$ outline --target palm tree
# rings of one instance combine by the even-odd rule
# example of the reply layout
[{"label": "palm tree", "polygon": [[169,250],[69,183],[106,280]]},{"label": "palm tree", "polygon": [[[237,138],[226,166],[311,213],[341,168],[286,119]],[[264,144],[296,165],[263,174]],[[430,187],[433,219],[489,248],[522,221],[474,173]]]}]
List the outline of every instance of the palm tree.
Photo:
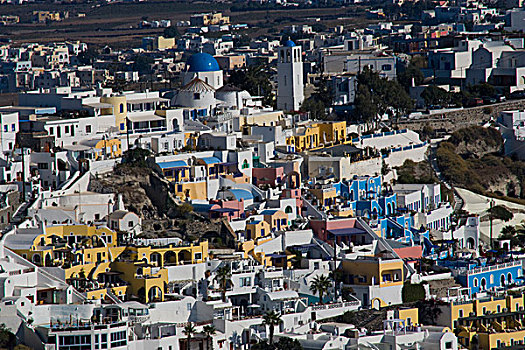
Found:
[{"label": "palm tree", "polygon": [[216,272],[215,280],[219,283],[222,297],[222,301],[225,302],[226,300],[226,292],[227,286],[231,278],[231,271],[229,266],[228,265],[224,265],[224,266],[219,267]]},{"label": "palm tree", "polygon": [[269,326],[269,342],[270,346],[273,345],[274,326],[279,325],[283,322],[279,314],[272,310],[273,311],[268,312],[264,315],[263,316],[263,324]]},{"label": "palm tree", "polygon": [[187,337],[187,350],[190,350],[190,344],[192,336],[196,333],[196,330],[194,325],[192,324],[194,323],[189,323],[184,327],[183,332]]},{"label": "palm tree", "polygon": [[206,337],[206,349],[209,350],[210,350],[210,342],[211,344],[211,350],[213,350],[212,336],[216,333],[216,327],[211,324],[209,325],[205,325],[203,328],[203,332],[202,332]]},{"label": "palm tree", "polygon": [[330,278],[324,275],[319,275],[321,276],[316,276],[312,281],[310,288],[310,289],[314,294],[318,293],[320,301],[320,304],[323,304],[323,295],[328,291],[331,286],[331,283]]}]

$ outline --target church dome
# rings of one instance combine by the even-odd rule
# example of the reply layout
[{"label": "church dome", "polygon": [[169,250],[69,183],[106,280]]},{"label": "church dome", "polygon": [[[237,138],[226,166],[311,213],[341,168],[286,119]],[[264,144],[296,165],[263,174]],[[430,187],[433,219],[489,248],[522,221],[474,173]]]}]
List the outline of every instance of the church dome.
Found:
[{"label": "church dome", "polygon": [[297,45],[291,40],[287,40],[284,45],[286,47],[294,47]]},{"label": "church dome", "polygon": [[189,59],[186,64],[188,68],[187,71],[192,72],[208,72],[219,71],[220,69],[219,65],[216,59],[212,55],[205,53],[199,53],[192,55]]}]

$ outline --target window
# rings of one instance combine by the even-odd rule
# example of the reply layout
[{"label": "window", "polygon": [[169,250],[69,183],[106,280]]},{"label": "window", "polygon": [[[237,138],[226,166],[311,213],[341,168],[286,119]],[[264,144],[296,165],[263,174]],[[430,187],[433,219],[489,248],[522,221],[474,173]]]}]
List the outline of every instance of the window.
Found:
[{"label": "window", "polygon": [[461,318],[465,315],[464,314],[463,309],[459,309],[458,314],[460,319]]},{"label": "window", "polygon": [[50,127],[49,132],[50,135],[54,135],[54,128],[52,127]]},{"label": "window", "polygon": [[201,260],[202,258],[202,253],[198,252],[200,253],[195,253],[195,260]]},{"label": "window", "polygon": [[126,331],[121,331],[117,332],[111,333],[111,347],[118,347],[123,346],[127,344],[126,337]]},{"label": "window", "polygon": [[124,105],[122,102],[119,107],[120,113],[124,113]]},{"label": "window", "polygon": [[200,95],[200,93],[194,93],[193,98],[197,100],[201,98]]},{"label": "window", "polygon": [[8,132],[8,125],[4,125],[4,132]]},{"label": "window", "polygon": [[90,133],[92,132],[91,129],[92,131],[91,125],[86,125],[85,128],[86,133]]},{"label": "window", "polygon": [[382,65],[382,70],[385,71],[391,71],[392,69],[392,65],[390,64],[386,64]]},{"label": "window", "polygon": [[66,134],[69,133],[69,126],[65,126],[65,131],[64,131]]},{"label": "window", "polygon": [[445,345],[445,349],[452,349],[453,345],[453,343],[451,342],[446,342]]},{"label": "window", "polygon": [[13,131],[13,133],[16,129],[16,128],[15,124],[12,124],[11,127],[11,131]]},{"label": "window", "polygon": [[42,170],[46,170],[49,169],[49,164],[47,163],[38,163],[37,165],[38,169]]},{"label": "window", "polygon": [[120,130],[125,130],[125,123],[120,123]]}]

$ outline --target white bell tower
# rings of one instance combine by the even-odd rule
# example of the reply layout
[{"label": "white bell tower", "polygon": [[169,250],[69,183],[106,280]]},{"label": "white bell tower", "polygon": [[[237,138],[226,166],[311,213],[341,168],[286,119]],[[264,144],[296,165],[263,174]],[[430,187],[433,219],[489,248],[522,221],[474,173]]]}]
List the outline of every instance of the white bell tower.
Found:
[{"label": "white bell tower", "polygon": [[288,111],[298,111],[304,99],[303,69],[302,54],[301,46],[296,46],[294,42],[290,40],[288,40],[283,47],[279,47],[278,60],[278,82],[277,105],[277,109]]}]

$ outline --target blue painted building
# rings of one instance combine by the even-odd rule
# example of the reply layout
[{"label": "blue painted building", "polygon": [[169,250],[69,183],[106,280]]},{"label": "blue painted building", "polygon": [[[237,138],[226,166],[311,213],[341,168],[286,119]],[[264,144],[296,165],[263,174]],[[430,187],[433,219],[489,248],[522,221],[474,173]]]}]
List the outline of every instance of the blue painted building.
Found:
[{"label": "blue painted building", "polygon": [[483,264],[477,264],[472,261],[468,261],[460,267],[451,267],[452,272],[458,283],[465,287],[469,288],[469,292],[471,295],[482,291],[495,290],[502,288],[506,288],[511,285],[522,285],[522,263],[519,261],[514,261],[500,264],[483,266]]}]

